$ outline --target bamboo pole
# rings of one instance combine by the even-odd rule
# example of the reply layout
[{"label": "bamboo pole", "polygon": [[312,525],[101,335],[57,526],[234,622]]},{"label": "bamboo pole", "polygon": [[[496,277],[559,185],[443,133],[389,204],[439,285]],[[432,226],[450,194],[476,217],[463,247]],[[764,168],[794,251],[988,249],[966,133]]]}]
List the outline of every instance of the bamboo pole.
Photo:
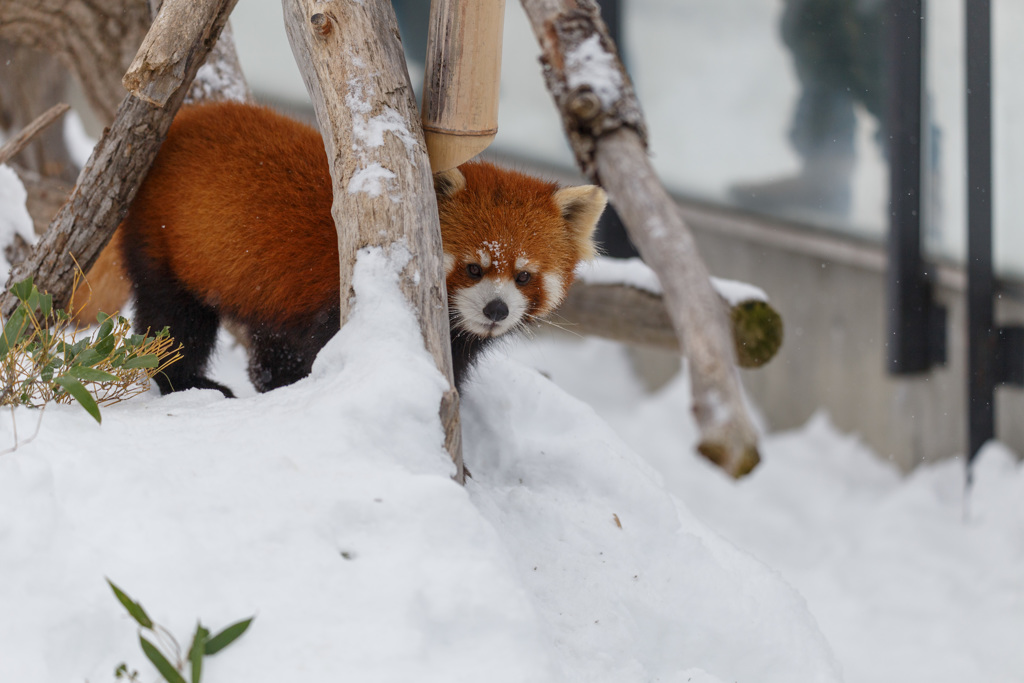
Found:
[{"label": "bamboo pole", "polygon": [[432,0],[431,4],[423,99],[422,124],[433,173],[451,169],[479,154],[492,142],[497,132],[502,40],[505,0]]}]

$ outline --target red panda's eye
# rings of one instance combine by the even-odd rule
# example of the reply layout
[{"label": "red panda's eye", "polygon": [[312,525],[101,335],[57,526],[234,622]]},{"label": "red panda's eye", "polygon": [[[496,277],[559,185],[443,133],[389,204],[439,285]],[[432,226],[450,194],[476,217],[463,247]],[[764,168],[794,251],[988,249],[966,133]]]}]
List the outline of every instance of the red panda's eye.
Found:
[{"label": "red panda's eye", "polygon": [[528,283],[531,279],[531,272],[523,271],[518,273],[516,277],[516,283],[520,285],[524,285]]},{"label": "red panda's eye", "polygon": [[480,265],[474,263],[467,266],[467,273],[471,278],[476,279],[482,277],[482,269]]}]

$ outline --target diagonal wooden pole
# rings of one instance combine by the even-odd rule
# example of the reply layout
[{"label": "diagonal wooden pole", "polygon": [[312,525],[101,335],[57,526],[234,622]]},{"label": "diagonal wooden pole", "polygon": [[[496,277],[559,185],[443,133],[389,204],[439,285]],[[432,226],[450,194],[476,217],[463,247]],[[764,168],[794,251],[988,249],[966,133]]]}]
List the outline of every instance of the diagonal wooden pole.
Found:
[{"label": "diagonal wooden pole", "polygon": [[521,0],[541,48],[546,83],[562,115],[564,127],[582,171],[606,190],[642,257],[657,274],[663,287],[665,304],[687,358],[693,393],[693,409],[702,436],[697,450],[735,477],[745,474],[758,464],[758,435],[746,407],[741,390],[731,336],[723,310],[690,233],[674,203],[656,176],[646,153],[645,127],[639,103],[594,0]]}]

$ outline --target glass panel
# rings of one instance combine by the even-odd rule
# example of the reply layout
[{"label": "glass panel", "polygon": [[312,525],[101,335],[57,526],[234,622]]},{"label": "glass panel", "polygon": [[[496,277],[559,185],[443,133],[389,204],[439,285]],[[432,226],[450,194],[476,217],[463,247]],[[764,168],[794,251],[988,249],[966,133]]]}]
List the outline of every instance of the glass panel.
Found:
[{"label": "glass panel", "polygon": [[964,0],[927,0],[925,11],[924,99],[925,137],[923,168],[924,179],[922,211],[923,245],[928,258],[941,258],[962,262],[966,253],[966,170],[965,49]]},{"label": "glass panel", "polygon": [[993,112],[994,233],[993,238],[996,275],[1024,279],[1024,193],[1024,99],[1024,43],[1020,39],[1019,33],[1024,24],[1024,4],[1019,0],[994,0],[993,5]]},{"label": "glass panel", "polygon": [[[928,175],[925,210],[925,247],[929,255],[962,263],[966,256],[966,153],[964,0],[928,0],[926,14],[926,99],[928,106],[926,131],[930,138],[925,166]],[[1024,128],[1019,124],[1024,118],[1024,82],[1021,77],[1021,67],[1024,63],[1024,45],[1015,34],[1024,23],[1024,4],[1017,0],[992,0],[993,142],[993,248],[996,273],[999,277],[1024,278],[1024,231],[1021,224],[1022,198],[1019,188],[1024,187]]]},{"label": "glass panel", "polygon": [[[625,36],[623,50],[647,117],[654,164],[670,189],[680,194],[880,238],[886,225],[887,177],[879,118],[885,105],[883,76],[885,47],[881,26],[884,0],[627,0],[624,4]],[[517,2],[508,2],[502,88],[502,117],[496,149],[559,164],[571,164],[552,103],[543,88],[536,62],[537,48]]]}]

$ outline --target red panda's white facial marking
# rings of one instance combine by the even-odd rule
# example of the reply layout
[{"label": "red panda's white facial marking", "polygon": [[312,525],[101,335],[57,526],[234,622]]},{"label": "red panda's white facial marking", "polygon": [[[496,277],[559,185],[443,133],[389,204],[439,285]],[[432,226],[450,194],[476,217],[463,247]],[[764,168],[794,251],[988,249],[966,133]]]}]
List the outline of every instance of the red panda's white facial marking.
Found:
[{"label": "red panda's white facial marking", "polygon": [[541,275],[546,296],[544,302],[538,311],[537,315],[543,315],[548,313],[558,306],[562,301],[566,293],[566,289],[564,279],[557,273],[546,272]]},{"label": "red panda's white facial marking", "polygon": [[521,324],[525,318],[538,314],[538,303],[549,298],[536,290],[544,287],[544,278],[538,279],[537,267],[530,267],[530,260],[517,248],[518,255],[512,260],[513,249],[501,241],[489,240],[481,243],[475,250],[465,253],[453,268],[463,271],[468,283],[449,292],[450,303],[455,312],[453,321],[458,328],[475,335],[486,338],[500,336]]},{"label": "red panda's white facial marking", "polygon": [[594,255],[593,230],[606,201],[602,190],[593,186],[559,189],[557,185],[483,163],[470,163],[434,176],[445,253],[446,283],[454,332],[486,339],[499,336],[553,311],[563,300],[572,282],[576,263]]},{"label": "red panda's white facial marking", "polygon": [[457,314],[455,322],[458,327],[482,338],[495,337],[504,334],[519,324],[529,309],[530,303],[520,290],[516,282],[500,277],[482,277],[477,283],[469,287],[459,289],[453,294],[452,303]]}]

